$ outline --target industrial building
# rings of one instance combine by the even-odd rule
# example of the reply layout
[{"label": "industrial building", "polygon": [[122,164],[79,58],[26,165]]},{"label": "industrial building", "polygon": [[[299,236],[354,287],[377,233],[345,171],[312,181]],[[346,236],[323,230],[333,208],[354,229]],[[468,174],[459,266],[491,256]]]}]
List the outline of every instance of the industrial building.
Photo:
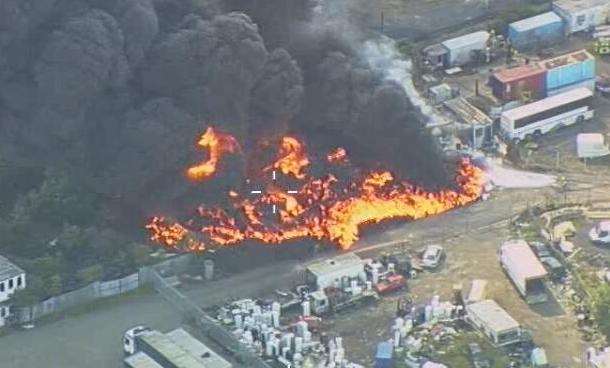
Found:
[{"label": "industrial building", "polygon": [[493,95],[497,98],[504,101],[511,101],[516,100],[524,102],[541,98],[545,96],[545,84],[546,70],[536,64],[528,64],[519,67],[503,69],[493,73],[489,80],[489,84],[492,90]]},{"label": "industrial building", "polygon": [[340,285],[345,278],[365,278],[365,264],[363,260],[354,253],[349,253],[336,257],[316,262],[309,265],[306,271],[306,276],[308,283],[313,284],[320,290],[330,287],[336,287]]},{"label": "industrial building", "polygon": [[232,368],[231,364],[183,329],[179,328],[167,333],[163,333],[159,331],[146,328],[135,328],[126,332],[124,339],[124,347],[126,354],[134,353],[124,359],[124,365],[129,368]]},{"label": "industrial building", "polygon": [[521,338],[521,328],[518,322],[513,318],[493,300],[485,300],[480,302],[467,305],[466,308],[468,320],[476,327],[482,331],[491,341],[495,346],[504,346],[519,342]]},{"label": "industrial building", "polygon": [[551,96],[559,94],[578,87],[585,87],[593,91],[595,90],[596,64],[595,57],[587,51],[583,49],[539,62],[538,65],[546,71],[545,86],[546,96]]},{"label": "industrial building", "polygon": [[472,62],[477,51],[484,52],[487,48],[490,35],[487,31],[479,31],[462,36],[444,41],[441,44],[447,51],[444,61],[445,67],[449,67],[462,66]]},{"label": "industrial building", "polygon": [[545,47],[561,41],[564,37],[565,32],[563,19],[554,12],[549,12],[515,22],[509,25],[508,38],[514,48],[520,51],[524,51],[538,47]]},{"label": "industrial building", "polygon": [[610,15],[610,2],[607,0],[557,0],[553,2],[553,11],[563,18],[566,28],[566,32],[570,34],[583,31],[588,31],[599,25],[606,23]]},{"label": "industrial building", "polygon": [[16,291],[26,287],[25,271],[2,256],[0,256],[0,327],[4,326],[10,315],[10,305],[8,302],[12,294]]}]

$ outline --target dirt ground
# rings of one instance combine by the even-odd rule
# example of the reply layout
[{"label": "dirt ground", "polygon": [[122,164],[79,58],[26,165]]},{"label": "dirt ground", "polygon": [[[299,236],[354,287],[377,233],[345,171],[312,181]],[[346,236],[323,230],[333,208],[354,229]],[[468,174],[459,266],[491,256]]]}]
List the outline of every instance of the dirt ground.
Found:
[{"label": "dirt ground", "polygon": [[[564,312],[558,304],[553,301],[534,307],[528,306],[521,298],[503,271],[498,261],[497,252],[501,242],[509,237],[508,228],[491,228],[488,232],[459,237],[443,244],[447,252],[447,262],[438,272],[422,274],[417,278],[409,282],[410,293],[418,303],[426,303],[433,295],[439,295],[442,300],[451,300],[453,284],[462,283],[466,288],[472,279],[484,279],[488,281],[487,297],[495,300],[524,327],[532,331],[536,343],[546,349],[551,364],[560,367],[572,367],[579,363],[585,347],[576,328],[576,321],[572,314]],[[367,366],[371,366],[376,343],[390,338],[390,328],[395,317],[397,300],[404,296],[406,292],[401,292],[383,299],[375,306],[364,307],[333,317],[328,326],[330,330],[343,336],[348,355],[352,359]]]}]

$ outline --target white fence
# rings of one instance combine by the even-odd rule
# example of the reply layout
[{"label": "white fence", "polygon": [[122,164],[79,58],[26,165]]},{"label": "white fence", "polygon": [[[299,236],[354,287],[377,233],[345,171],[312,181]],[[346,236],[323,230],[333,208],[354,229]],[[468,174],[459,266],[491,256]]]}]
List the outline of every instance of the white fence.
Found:
[{"label": "white fence", "polygon": [[33,305],[27,307],[15,308],[13,310],[10,323],[15,324],[20,324],[29,323],[51,314],[64,311],[70,308],[94,302],[99,299],[113,296],[125,293],[136,289],[150,282],[151,270],[157,270],[163,274],[173,272],[179,273],[187,269],[190,265],[193,258],[191,254],[185,254],[168,259],[153,266],[145,266],[140,268],[138,272],[119,279],[107,281],[97,281],[79,289],[55,296]]},{"label": "white fence", "polygon": [[98,299],[117,295],[137,289],[140,285],[138,272],[123,278],[104,282],[96,281],[82,288],[60,295],[45,300],[41,302],[28,307],[16,308],[14,316],[14,323],[29,323],[47,315],[65,310],[80,305],[90,303]]}]

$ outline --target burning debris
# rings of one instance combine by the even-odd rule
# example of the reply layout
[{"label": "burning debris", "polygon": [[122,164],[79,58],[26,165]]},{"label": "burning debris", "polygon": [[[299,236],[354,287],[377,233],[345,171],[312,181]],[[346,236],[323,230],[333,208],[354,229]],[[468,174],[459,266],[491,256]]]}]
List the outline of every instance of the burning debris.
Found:
[{"label": "burning debris", "polygon": [[283,174],[292,176],[297,179],[303,179],[307,176],[303,171],[310,163],[310,162],[306,154],[304,145],[295,138],[286,136],[282,138],[278,157],[275,163],[265,168],[264,171],[267,171],[275,169],[279,170]]},{"label": "burning debris", "polygon": [[[292,137],[284,137],[281,141],[278,159],[263,170],[275,169],[297,181],[299,188],[290,192],[270,185],[258,199],[243,199],[238,192],[231,191],[228,196],[237,212],[235,217],[223,208],[200,206],[194,217],[183,223],[172,223],[157,216],[147,227],[152,241],[169,249],[186,251],[203,250],[207,242],[220,246],[232,246],[247,240],[259,241],[268,244],[278,244],[296,239],[309,238],[334,242],[343,249],[349,249],[359,238],[361,226],[393,219],[418,219],[439,214],[460,206],[467,205],[481,198],[484,183],[483,172],[468,161],[460,162],[456,179],[456,190],[445,190],[430,192],[409,183],[397,181],[390,172],[372,172],[360,179],[344,183],[331,173],[321,178],[311,177],[303,171],[310,163],[302,143]],[[199,145],[210,150],[209,160],[189,169],[189,177],[199,181],[208,178],[216,171],[216,166],[222,154],[238,152],[239,146],[233,137],[216,132],[213,128],[209,128],[199,141]],[[265,215],[264,207],[271,205],[279,207],[279,215]],[[344,151],[338,150],[330,153],[328,157],[345,157]]]},{"label": "burning debris", "polygon": [[197,181],[201,181],[209,178],[216,172],[218,163],[223,155],[228,153],[232,154],[239,151],[240,147],[235,138],[230,135],[217,132],[213,127],[209,127],[201,137],[197,144],[201,148],[209,151],[209,157],[207,161],[204,161],[197,165],[189,168],[187,171],[187,176],[191,179]]},{"label": "burning debris", "polygon": [[327,158],[328,163],[334,164],[337,163],[346,163],[348,159],[347,155],[347,151],[344,148],[340,147],[328,153]]}]

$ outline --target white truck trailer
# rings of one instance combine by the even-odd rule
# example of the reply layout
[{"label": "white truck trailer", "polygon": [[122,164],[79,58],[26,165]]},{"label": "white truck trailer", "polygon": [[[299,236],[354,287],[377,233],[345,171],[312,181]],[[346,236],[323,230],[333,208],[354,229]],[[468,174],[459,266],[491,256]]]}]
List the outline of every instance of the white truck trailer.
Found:
[{"label": "white truck trailer", "polygon": [[512,281],[518,291],[528,304],[544,303],[548,300],[548,296],[546,286],[546,280],[549,274],[533,252],[528,244],[525,240],[512,240],[506,242],[501,246],[500,253],[500,262],[505,271]]},{"label": "white truck trailer", "polygon": [[137,326],[125,332],[123,339],[124,351],[129,356],[124,359],[124,366],[129,368],[232,368],[231,364],[185,330],[181,328],[165,333],[142,326]]}]

